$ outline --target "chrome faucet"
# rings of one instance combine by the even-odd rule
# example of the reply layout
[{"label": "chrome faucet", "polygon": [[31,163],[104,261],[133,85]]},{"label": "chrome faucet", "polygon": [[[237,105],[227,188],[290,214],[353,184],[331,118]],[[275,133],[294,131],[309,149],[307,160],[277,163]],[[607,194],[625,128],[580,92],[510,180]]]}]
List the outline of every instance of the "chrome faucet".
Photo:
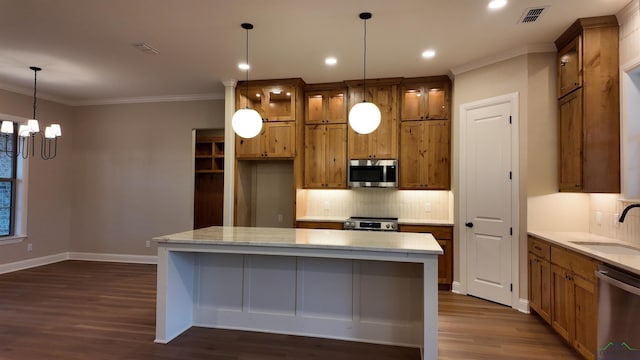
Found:
[{"label": "chrome faucet", "polygon": [[640,204],[630,204],[632,205],[628,205],[623,211],[618,221],[621,223],[624,222],[626,216],[629,210],[636,207],[640,207]]}]

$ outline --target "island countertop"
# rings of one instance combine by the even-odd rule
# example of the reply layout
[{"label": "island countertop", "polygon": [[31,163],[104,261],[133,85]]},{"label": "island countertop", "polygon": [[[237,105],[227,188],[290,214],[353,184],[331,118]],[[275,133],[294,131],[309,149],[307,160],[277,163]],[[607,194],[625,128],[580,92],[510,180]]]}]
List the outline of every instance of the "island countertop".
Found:
[{"label": "island countertop", "polygon": [[218,226],[204,228],[156,237],[152,239],[160,243],[200,245],[227,245],[302,248],[311,248],[353,250],[359,250],[424,254],[442,254],[443,250],[431,234],[419,233],[356,231],[314,229]]}]

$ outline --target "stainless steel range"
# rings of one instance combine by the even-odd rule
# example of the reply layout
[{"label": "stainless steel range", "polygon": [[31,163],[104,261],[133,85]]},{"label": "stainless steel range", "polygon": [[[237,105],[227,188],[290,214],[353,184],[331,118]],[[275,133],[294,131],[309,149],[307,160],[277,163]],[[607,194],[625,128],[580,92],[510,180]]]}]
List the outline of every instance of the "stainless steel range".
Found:
[{"label": "stainless steel range", "polygon": [[390,218],[368,217],[351,217],[344,222],[343,227],[344,230],[357,230],[380,231],[398,231],[398,218]]}]

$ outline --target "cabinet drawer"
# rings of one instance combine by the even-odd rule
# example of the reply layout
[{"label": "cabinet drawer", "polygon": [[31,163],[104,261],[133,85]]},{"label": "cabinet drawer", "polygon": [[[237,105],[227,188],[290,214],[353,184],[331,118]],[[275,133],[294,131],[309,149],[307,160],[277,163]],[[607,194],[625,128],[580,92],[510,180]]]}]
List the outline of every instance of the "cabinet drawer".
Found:
[{"label": "cabinet drawer", "polygon": [[404,225],[400,224],[399,227],[399,231],[402,232],[428,233],[430,233],[438,240],[451,240],[453,237],[453,228],[450,226],[443,226],[421,225]]},{"label": "cabinet drawer", "polygon": [[528,239],[528,251],[543,259],[548,260],[550,259],[550,245],[543,241],[533,237],[529,236]]},{"label": "cabinet drawer", "polygon": [[551,249],[551,262],[563,268],[571,271],[575,274],[583,278],[594,282],[596,281],[595,274],[598,263],[594,260],[572,251],[553,246]]},{"label": "cabinet drawer", "polygon": [[317,229],[326,229],[343,230],[343,222],[328,222],[330,221],[325,222],[305,221],[296,221],[296,228]]}]

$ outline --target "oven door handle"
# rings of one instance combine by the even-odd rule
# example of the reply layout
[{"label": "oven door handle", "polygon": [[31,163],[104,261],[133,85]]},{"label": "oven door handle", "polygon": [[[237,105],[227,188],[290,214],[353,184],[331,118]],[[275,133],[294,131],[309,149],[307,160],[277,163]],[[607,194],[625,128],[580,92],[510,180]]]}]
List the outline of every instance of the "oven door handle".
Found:
[{"label": "oven door handle", "polygon": [[595,272],[596,277],[603,281],[608,283],[616,287],[624,290],[637,296],[640,296],[640,288],[631,285],[609,276],[607,271],[600,270]]}]

